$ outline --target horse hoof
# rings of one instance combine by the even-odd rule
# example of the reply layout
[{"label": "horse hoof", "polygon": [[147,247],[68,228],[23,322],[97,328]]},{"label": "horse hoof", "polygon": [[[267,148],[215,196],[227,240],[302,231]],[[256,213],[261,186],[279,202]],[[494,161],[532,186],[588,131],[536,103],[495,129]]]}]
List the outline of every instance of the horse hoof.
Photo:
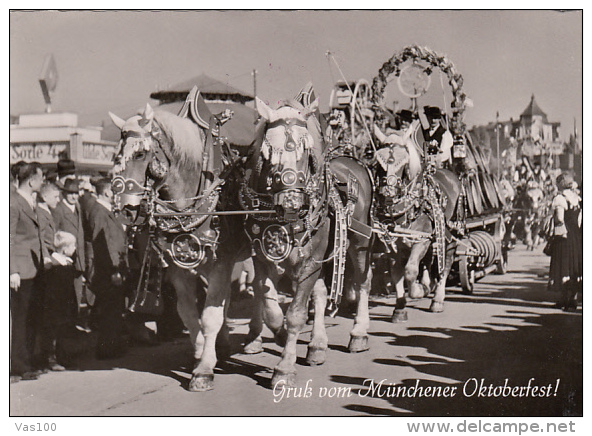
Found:
[{"label": "horse hoof", "polygon": [[350,342],[348,348],[350,353],[356,353],[365,351],[369,349],[368,342],[368,336],[366,335],[364,336],[351,336],[350,338]]},{"label": "horse hoof", "polygon": [[430,311],[435,313],[439,313],[444,311],[444,306],[443,302],[438,302],[433,300],[430,306]]},{"label": "horse hoof", "polygon": [[429,293],[429,289],[423,284],[419,283],[415,283],[410,286],[408,294],[410,298],[415,300],[425,298]]},{"label": "horse hoof", "polygon": [[285,347],[287,340],[287,332],[286,330],[282,328],[281,330],[277,332],[274,336],[275,342],[278,346],[283,347]]},{"label": "horse hoof", "polygon": [[246,354],[258,354],[262,352],[263,352],[263,348],[262,341],[259,340],[255,340],[245,345],[243,349],[243,353]]},{"label": "horse hoof", "polygon": [[307,363],[311,366],[316,366],[321,365],[325,362],[326,358],[326,348],[312,347],[308,347],[306,359]]},{"label": "horse hoof", "polygon": [[296,387],[296,372],[290,372],[286,373],[276,368],[273,374],[271,383],[274,390],[276,386]]},{"label": "horse hoof", "polygon": [[194,392],[203,392],[211,390],[214,388],[214,374],[197,374],[192,376],[189,386],[189,391]]},{"label": "horse hoof", "polygon": [[407,310],[397,309],[393,312],[393,314],[391,320],[392,323],[403,323],[408,321],[408,317]]}]

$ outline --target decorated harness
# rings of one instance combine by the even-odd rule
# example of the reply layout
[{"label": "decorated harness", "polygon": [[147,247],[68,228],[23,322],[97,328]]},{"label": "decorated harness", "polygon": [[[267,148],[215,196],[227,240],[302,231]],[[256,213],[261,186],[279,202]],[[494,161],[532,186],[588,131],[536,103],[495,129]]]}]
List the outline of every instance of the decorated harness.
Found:
[{"label": "decorated harness", "polygon": [[[238,159],[220,135],[220,126],[233,115],[228,111],[220,115],[211,117],[208,131],[199,130],[204,146],[200,178],[196,189],[197,193],[194,197],[169,200],[162,199],[160,193],[167,188],[166,181],[167,173],[173,158],[164,143],[168,139],[155,121],[150,132],[140,134],[134,131],[121,133],[126,144],[116,161],[115,174],[124,171],[127,163],[135,153],[141,152],[152,153],[152,158],[147,167],[145,186],[141,186],[135,179],[118,176],[114,177],[111,188],[122,204],[137,206],[142,221],[131,224],[130,248],[141,230],[148,230],[148,242],[141,261],[140,276],[132,309],[140,307],[155,294],[160,298],[162,271],[171,262],[181,268],[194,272],[208,257],[215,258],[220,232],[220,223],[217,210],[219,206],[221,191],[227,177],[233,170]],[[189,204],[180,210],[176,205],[180,201]]]}]

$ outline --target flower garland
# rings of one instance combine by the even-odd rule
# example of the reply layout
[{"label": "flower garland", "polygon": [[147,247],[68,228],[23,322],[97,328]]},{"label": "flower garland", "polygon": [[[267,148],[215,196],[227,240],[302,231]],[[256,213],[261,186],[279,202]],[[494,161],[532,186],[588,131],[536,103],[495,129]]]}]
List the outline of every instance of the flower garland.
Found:
[{"label": "flower garland", "polygon": [[372,86],[372,100],[374,104],[381,106],[384,98],[384,91],[387,84],[387,79],[393,74],[398,77],[401,72],[401,68],[404,63],[409,60],[421,60],[429,64],[425,71],[428,75],[432,73],[432,68],[438,68],[447,75],[452,91],[453,101],[451,102],[452,118],[450,121],[450,127],[454,136],[463,136],[466,130],[466,126],[463,121],[464,112],[466,107],[468,98],[462,89],[463,83],[463,78],[461,74],[457,72],[455,66],[446,56],[438,54],[428,48],[415,45],[411,45],[406,47],[401,51],[392,56],[380,69],[378,75],[374,78]]}]

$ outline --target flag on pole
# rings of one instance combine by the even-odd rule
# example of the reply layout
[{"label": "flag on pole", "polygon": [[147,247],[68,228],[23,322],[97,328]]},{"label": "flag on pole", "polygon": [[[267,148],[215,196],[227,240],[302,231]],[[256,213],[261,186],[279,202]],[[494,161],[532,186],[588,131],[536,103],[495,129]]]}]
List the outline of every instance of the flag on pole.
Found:
[{"label": "flag on pole", "polygon": [[51,101],[50,92],[54,92],[57,86],[58,77],[58,73],[55,60],[53,55],[47,55],[45,59],[41,73],[40,79],[39,79],[42,90],[46,104],[50,105]]}]

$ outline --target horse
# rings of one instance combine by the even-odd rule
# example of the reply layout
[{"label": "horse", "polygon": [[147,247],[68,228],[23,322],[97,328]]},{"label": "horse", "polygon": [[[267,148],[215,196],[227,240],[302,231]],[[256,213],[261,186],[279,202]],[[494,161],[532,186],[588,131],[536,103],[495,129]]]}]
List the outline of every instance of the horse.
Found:
[{"label": "horse", "polygon": [[[366,168],[352,158],[338,157],[326,162],[325,148],[317,116],[318,100],[298,102],[294,100],[283,102],[275,111],[257,97],[256,104],[261,117],[259,138],[247,163],[239,194],[239,202],[245,211],[276,210],[274,215],[247,215],[243,227],[248,237],[255,269],[253,285],[261,315],[253,319],[246,349],[255,352],[261,349],[261,319],[272,330],[278,343],[284,346],[280,362],[274,369],[271,385],[283,384],[294,387],[296,376],[296,346],[298,337],[308,318],[308,303],[312,294],[314,302],[314,323],[311,340],[308,346],[307,363],[320,366],[325,360],[328,343],[324,321],[328,294],[323,275],[327,261],[332,260],[337,267],[334,274],[337,282],[343,278],[345,260],[350,262],[352,288],[357,295],[357,310],[350,336],[349,350],[353,352],[368,350],[368,295],[371,275],[369,258],[372,234],[369,224],[372,199],[372,181]],[[228,275],[222,267],[210,276],[208,292],[202,318],[205,340],[203,356],[193,375],[192,384],[200,390],[213,389],[213,370],[216,363],[215,336],[222,323],[223,306],[228,297]],[[283,279],[292,285],[293,298],[285,315],[277,303],[279,282]],[[229,247],[226,251],[222,250],[217,263],[230,264],[237,247]],[[339,303],[340,290],[332,288],[330,302]],[[331,229],[335,236],[334,250],[331,255]]]},{"label": "horse", "polygon": [[158,277],[163,279],[155,284],[160,290],[161,284],[171,285],[176,293],[178,314],[189,333],[193,349],[193,356],[196,361],[201,358],[204,341],[200,324],[200,306],[204,305],[207,277],[212,267],[221,238],[230,237],[232,226],[214,214],[220,205],[224,171],[230,167],[231,155],[224,152],[223,144],[214,141],[211,131],[220,125],[218,118],[212,117],[210,129],[197,124],[189,118],[153,109],[147,104],[143,113],[124,120],[110,113],[113,122],[121,131],[119,150],[114,159],[112,186],[118,200],[117,209],[127,216],[131,228],[136,230],[133,239],[135,250],[143,258],[138,260],[141,270],[138,287],[139,301],[146,298],[149,283]]},{"label": "horse", "polygon": [[533,250],[540,240],[539,235],[539,228],[545,216],[545,196],[537,182],[531,180],[522,187],[518,189],[514,202],[513,213],[511,224],[509,231],[510,234],[517,234],[519,239],[523,240],[529,250]]},{"label": "horse", "polygon": [[[431,312],[442,312],[445,293],[446,281],[453,263],[456,249],[456,244],[451,236],[449,226],[454,224],[463,207],[461,194],[462,187],[457,176],[447,169],[436,168],[434,164],[429,162],[422,167],[421,162],[420,149],[414,141],[412,135],[405,135],[403,142],[400,138],[390,138],[383,134],[377,134],[377,138],[385,146],[376,151],[374,167],[377,183],[375,220],[380,230],[378,240],[381,240],[391,261],[390,270],[391,278],[396,290],[397,299],[392,318],[393,322],[407,322],[405,284],[411,298],[416,299],[426,297],[435,288],[430,308]],[[422,275],[420,282],[418,278],[421,271]]]}]

